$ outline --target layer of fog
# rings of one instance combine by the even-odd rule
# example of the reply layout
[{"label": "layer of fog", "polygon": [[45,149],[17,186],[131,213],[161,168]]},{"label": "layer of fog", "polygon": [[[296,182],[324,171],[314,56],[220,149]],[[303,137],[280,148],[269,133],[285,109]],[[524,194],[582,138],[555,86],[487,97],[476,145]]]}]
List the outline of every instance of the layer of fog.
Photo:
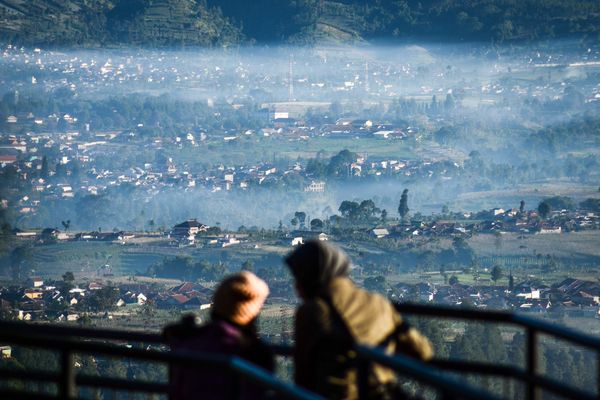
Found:
[{"label": "layer of fog", "polygon": [[[561,42],[523,48],[473,46],[409,45],[405,46],[305,48],[243,48],[223,50],[167,51],[135,50],[102,50],[54,52],[6,49],[0,59],[0,68],[8,73],[0,79],[0,93],[12,90],[38,90],[50,94],[61,88],[68,88],[79,98],[95,99],[107,96],[124,96],[134,93],[162,95],[210,104],[223,99],[232,104],[246,100],[262,103],[323,103],[325,109],[333,102],[340,102],[342,110],[357,109],[349,116],[369,118],[368,107],[381,103],[386,107],[393,100],[404,98],[428,103],[434,95],[442,102],[447,94],[462,96],[462,107],[452,118],[473,125],[482,124],[493,129],[510,129],[520,111],[514,108],[526,98],[542,102],[563,98],[566,87],[576,87],[587,103],[599,104],[600,92],[599,71],[600,47],[588,48],[573,42]],[[227,193],[213,193],[207,190],[168,190],[129,204],[114,204],[112,208],[113,226],[106,226],[106,218],[77,218],[76,210],[56,210],[57,224],[71,215],[75,227],[131,228],[140,226],[134,221],[143,209],[145,220],[153,219],[156,225],[168,227],[179,221],[195,217],[211,225],[216,223],[234,230],[240,225],[275,227],[281,219],[286,226],[296,210],[304,211],[312,218],[325,218],[335,213],[342,200],[375,198],[377,206],[394,215],[404,183],[393,181],[384,183],[332,185],[325,194],[314,194],[262,191]],[[442,205],[461,206],[456,199],[472,190],[425,182],[410,185],[411,211],[424,213],[439,212]],[[527,155],[511,153],[510,142],[499,136],[498,151],[487,151],[485,155],[495,162],[521,163]],[[468,202],[467,212],[494,206],[506,207],[517,206],[517,200],[477,199]],[[559,112],[530,123],[536,128],[568,121],[572,114]],[[475,151],[482,138],[476,137],[455,146],[463,152]],[[527,200],[532,203],[541,199],[542,194],[529,196]]]}]

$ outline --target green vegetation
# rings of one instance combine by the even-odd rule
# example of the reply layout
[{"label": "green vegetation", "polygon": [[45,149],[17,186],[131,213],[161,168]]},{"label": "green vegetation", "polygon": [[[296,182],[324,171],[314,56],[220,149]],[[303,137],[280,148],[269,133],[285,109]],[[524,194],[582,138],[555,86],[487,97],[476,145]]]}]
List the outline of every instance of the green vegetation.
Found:
[{"label": "green vegetation", "polygon": [[21,1],[7,0],[0,18],[0,39],[27,44],[94,46],[112,44],[125,44],[159,46],[225,46],[241,42],[313,44],[319,42],[355,42],[364,40],[413,38],[457,41],[470,40],[491,42],[518,41],[562,37],[582,37],[595,40],[600,30],[600,6],[597,1],[561,1],[529,0],[517,2],[506,0],[481,0],[467,3],[454,0],[382,0],[374,2],[361,0],[327,0],[323,1],[307,0],[288,1],[268,0],[247,1],[243,0],[156,0],[152,1],[106,0],[92,2],[79,0],[57,2],[44,0]]},{"label": "green vegetation", "polygon": [[205,2],[193,0],[164,0],[144,1],[140,0],[92,1],[71,0],[58,2],[43,0],[36,0],[24,2],[13,0],[3,1],[3,13],[0,13],[0,40],[9,42],[34,45],[75,46],[93,46],[117,44],[155,46],[225,46],[242,41],[240,30],[228,21],[217,8],[208,7]]}]

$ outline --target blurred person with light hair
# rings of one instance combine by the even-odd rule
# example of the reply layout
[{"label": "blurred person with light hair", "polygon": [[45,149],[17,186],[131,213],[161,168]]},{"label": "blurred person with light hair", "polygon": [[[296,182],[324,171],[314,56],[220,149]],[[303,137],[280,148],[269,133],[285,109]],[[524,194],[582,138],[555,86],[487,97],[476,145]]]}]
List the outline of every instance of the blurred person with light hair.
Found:
[{"label": "blurred person with light hair", "polygon": [[[256,324],[257,318],[269,293],[267,284],[251,272],[243,271],[232,275],[223,280],[214,293],[211,311],[211,321],[203,325],[197,325],[194,316],[184,317],[180,323],[167,326],[163,333],[172,350],[181,353],[193,355],[194,353],[227,355],[239,357],[271,372],[274,368],[274,356],[271,350],[259,340]],[[238,398],[243,399],[259,399],[265,396],[263,388],[247,383],[237,386],[238,381],[221,368],[212,366],[193,368],[173,366],[171,370],[171,384],[170,399],[174,400]]]}]

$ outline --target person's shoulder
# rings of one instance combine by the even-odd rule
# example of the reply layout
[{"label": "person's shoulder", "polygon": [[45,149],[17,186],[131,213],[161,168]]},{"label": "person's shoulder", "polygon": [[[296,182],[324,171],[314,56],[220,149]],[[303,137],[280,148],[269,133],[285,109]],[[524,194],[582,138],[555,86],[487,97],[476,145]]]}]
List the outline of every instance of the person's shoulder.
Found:
[{"label": "person's shoulder", "polygon": [[316,326],[322,325],[330,319],[331,312],[329,306],[325,300],[317,297],[306,301],[297,308],[296,313],[296,322],[298,323]]},{"label": "person's shoulder", "polygon": [[211,329],[211,324],[200,325],[192,326],[185,324],[177,323],[169,325],[164,329],[162,334],[167,343],[177,342],[184,341],[188,340],[192,338],[199,338],[205,336]]}]

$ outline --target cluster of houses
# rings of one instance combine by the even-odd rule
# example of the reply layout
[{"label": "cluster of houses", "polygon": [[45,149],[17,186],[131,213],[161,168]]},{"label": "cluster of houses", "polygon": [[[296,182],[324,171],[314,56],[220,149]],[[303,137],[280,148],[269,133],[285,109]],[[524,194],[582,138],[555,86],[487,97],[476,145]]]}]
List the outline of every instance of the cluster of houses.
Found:
[{"label": "cluster of houses", "polygon": [[519,312],[546,313],[558,315],[567,315],[575,317],[595,317],[600,318],[600,283],[589,281],[569,278],[550,286],[530,281],[526,281],[509,286],[483,285],[469,285],[458,283],[450,285],[437,285],[430,283],[421,283],[414,285],[400,283],[393,287],[390,294],[393,299],[435,303],[456,306],[470,306],[483,309],[504,310],[511,310]]},{"label": "cluster of houses", "polygon": [[[11,134],[0,137],[0,169],[10,165],[15,169],[15,176],[22,189],[8,197],[0,199],[3,207],[9,207],[23,215],[35,215],[42,207],[50,202],[69,202],[88,196],[100,196],[112,189],[127,186],[151,195],[169,189],[190,190],[197,187],[216,192],[247,189],[251,187],[286,185],[286,181],[300,182],[298,189],[311,193],[321,193],[326,191],[327,185],[323,179],[316,178],[308,172],[303,162],[292,162],[284,168],[265,162],[249,165],[226,166],[222,164],[192,168],[188,164],[169,158],[165,160],[113,169],[98,164],[97,157],[105,158],[108,153],[119,158],[119,137],[127,133],[111,132],[82,133],[73,131],[67,133],[57,134],[29,132],[21,135]],[[359,178],[374,176],[413,175],[424,174],[429,177],[436,170],[429,162],[368,158],[359,155],[348,167],[349,176]],[[141,139],[147,147],[157,150],[167,146],[176,146],[178,137],[157,139]],[[44,154],[58,154],[58,157],[44,157]],[[447,175],[453,171],[444,171]]]},{"label": "cluster of houses", "polygon": [[[75,287],[66,286],[63,282],[53,282],[47,283],[41,278],[33,276],[25,287],[0,287],[0,310],[4,316],[10,316],[15,319],[27,321],[34,320],[61,321],[77,321],[83,314],[105,316],[109,317],[108,311],[123,309],[130,305],[139,305],[150,304],[160,309],[201,310],[210,308],[213,291],[197,283],[186,282],[174,287],[160,289],[149,285],[133,283],[121,284],[115,287],[107,287],[103,282],[95,281]],[[97,302],[94,297],[105,295],[101,290],[109,288],[116,292],[114,296],[110,296],[112,303],[106,306],[111,309],[103,310],[97,309]]]},{"label": "cluster of houses", "polygon": [[441,217],[430,221],[417,220],[387,228],[373,228],[369,233],[377,239],[385,238],[426,237],[444,237],[467,236],[478,233],[499,234],[511,232],[522,234],[557,234],[574,231],[600,229],[600,217],[597,213],[586,210],[562,210],[552,211],[546,219],[542,219],[537,211],[531,210],[520,211],[516,209],[505,210],[498,208],[477,214],[471,213],[462,214],[463,221],[457,222],[453,219]]},{"label": "cluster of houses", "polygon": [[[116,292],[109,310],[99,310],[92,307],[94,296],[98,296],[102,289],[108,288],[101,282],[95,281],[75,287],[65,287],[62,282],[45,283],[43,279],[34,276],[25,287],[0,287],[0,310],[2,314],[19,320],[76,321],[84,314],[110,317],[110,311],[124,309],[131,305],[151,304],[158,309],[201,310],[210,308],[213,290],[196,283],[184,282],[176,286],[167,288],[135,283],[121,284],[110,289]],[[521,312],[561,315],[576,317],[600,317],[600,283],[591,281],[569,278],[550,286],[531,281],[527,281],[507,286],[486,284],[470,285],[457,283],[441,285],[425,282],[414,284],[399,283],[390,288],[387,295],[393,300],[432,303],[456,306],[468,306],[482,309],[509,310]]]}]

